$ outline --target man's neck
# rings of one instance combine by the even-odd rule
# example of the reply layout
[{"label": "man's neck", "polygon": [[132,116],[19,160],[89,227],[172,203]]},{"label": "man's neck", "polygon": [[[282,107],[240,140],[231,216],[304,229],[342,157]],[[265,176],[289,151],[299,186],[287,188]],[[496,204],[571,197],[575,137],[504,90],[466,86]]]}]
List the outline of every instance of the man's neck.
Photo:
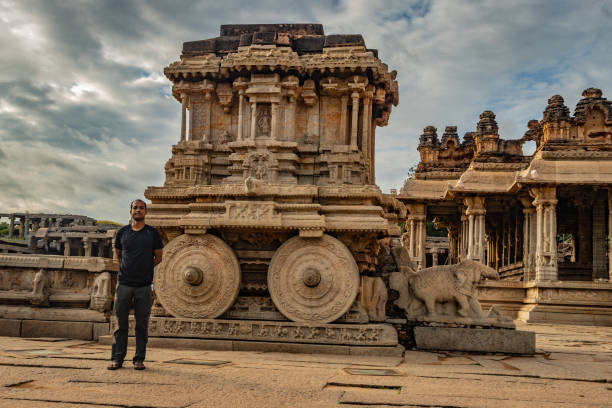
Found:
[{"label": "man's neck", "polygon": [[142,221],[138,221],[132,220],[131,222],[131,226],[132,230],[138,231],[144,228],[145,224],[144,220]]}]

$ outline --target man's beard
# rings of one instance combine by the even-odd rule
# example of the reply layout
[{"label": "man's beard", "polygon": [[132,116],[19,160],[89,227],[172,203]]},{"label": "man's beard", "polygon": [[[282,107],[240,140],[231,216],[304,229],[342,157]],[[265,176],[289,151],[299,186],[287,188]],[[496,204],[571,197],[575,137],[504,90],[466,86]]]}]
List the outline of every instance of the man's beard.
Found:
[{"label": "man's beard", "polygon": [[136,215],[132,216],[132,218],[134,221],[140,222],[138,221],[143,221],[145,218],[145,216],[143,215]]}]

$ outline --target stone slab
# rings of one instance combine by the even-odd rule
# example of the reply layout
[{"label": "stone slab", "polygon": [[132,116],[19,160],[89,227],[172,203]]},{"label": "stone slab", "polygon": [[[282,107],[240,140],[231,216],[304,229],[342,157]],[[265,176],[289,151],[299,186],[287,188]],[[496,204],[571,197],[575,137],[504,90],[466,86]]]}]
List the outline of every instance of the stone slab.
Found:
[{"label": "stone slab", "polygon": [[93,327],[93,323],[89,322],[48,321],[38,320],[22,320],[21,335],[23,337],[57,337],[87,340],[92,340]]},{"label": "stone slab", "polygon": [[25,306],[16,306],[0,305],[0,318],[5,319],[19,319],[61,321],[101,322],[99,323],[107,322],[108,320],[105,314],[94,310],[78,308],[44,308]]},{"label": "stone slab", "polygon": [[0,336],[19,337],[21,332],[21,320],[13,319],[0,319]]},{"label": "stone slab", "polygon": [[[151,317],[149,325],[149,337],[168,337],[260,341],[283,343],[321,344],[356,346],[394,346],[398,344],[397,330],[392,326],[387,324],[327,324],[314,326],[293,322],[252,321],[248,320],[192,319],[184,319],[169,317]],[[133,317],[130,317],[130,334],[133,335]],[[111,332],[115,326],[115,318],[111,317]]]},{"label": "stone slab", "polygon": [[415,342],[418,349],[430,350],[444,350],[478,352],[493,352],[517,354],[535,354],[535,332],[503,329],[485,329],[417,326],[414,329]]}]

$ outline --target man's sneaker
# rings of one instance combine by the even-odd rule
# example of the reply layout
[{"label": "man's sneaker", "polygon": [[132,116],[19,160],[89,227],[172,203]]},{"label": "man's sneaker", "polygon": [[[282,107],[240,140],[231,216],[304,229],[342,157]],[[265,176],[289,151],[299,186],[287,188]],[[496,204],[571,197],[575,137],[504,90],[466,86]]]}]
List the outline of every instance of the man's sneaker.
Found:
[{"label": "man's sneaker", "polygon": [[112,361],[107,367],[108,370],[116,370],[122,367],[122,364],[116,361]]},{"label": "man's sneaker", "polygon": [[141,361],[135,361],[133,364],[135,370],[144,370],[146,368],[143,362]]}]

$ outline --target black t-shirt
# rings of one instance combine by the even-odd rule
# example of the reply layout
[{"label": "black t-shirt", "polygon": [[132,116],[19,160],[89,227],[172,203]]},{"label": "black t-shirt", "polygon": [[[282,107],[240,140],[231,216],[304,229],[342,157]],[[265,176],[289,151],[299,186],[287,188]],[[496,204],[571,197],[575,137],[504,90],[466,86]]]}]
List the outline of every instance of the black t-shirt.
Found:
[{"label": "black t-shirt", "polygon": [[118,279],[119,283],[124,285],[136,287],[151,285],[153,280],[154,266],[154,250],[164,248],[159,231],[153,227],[146,225],[139,231],[134,231],[129,224],[119,230],[115,238],[115,248],[121,250],[120,269]]}]

